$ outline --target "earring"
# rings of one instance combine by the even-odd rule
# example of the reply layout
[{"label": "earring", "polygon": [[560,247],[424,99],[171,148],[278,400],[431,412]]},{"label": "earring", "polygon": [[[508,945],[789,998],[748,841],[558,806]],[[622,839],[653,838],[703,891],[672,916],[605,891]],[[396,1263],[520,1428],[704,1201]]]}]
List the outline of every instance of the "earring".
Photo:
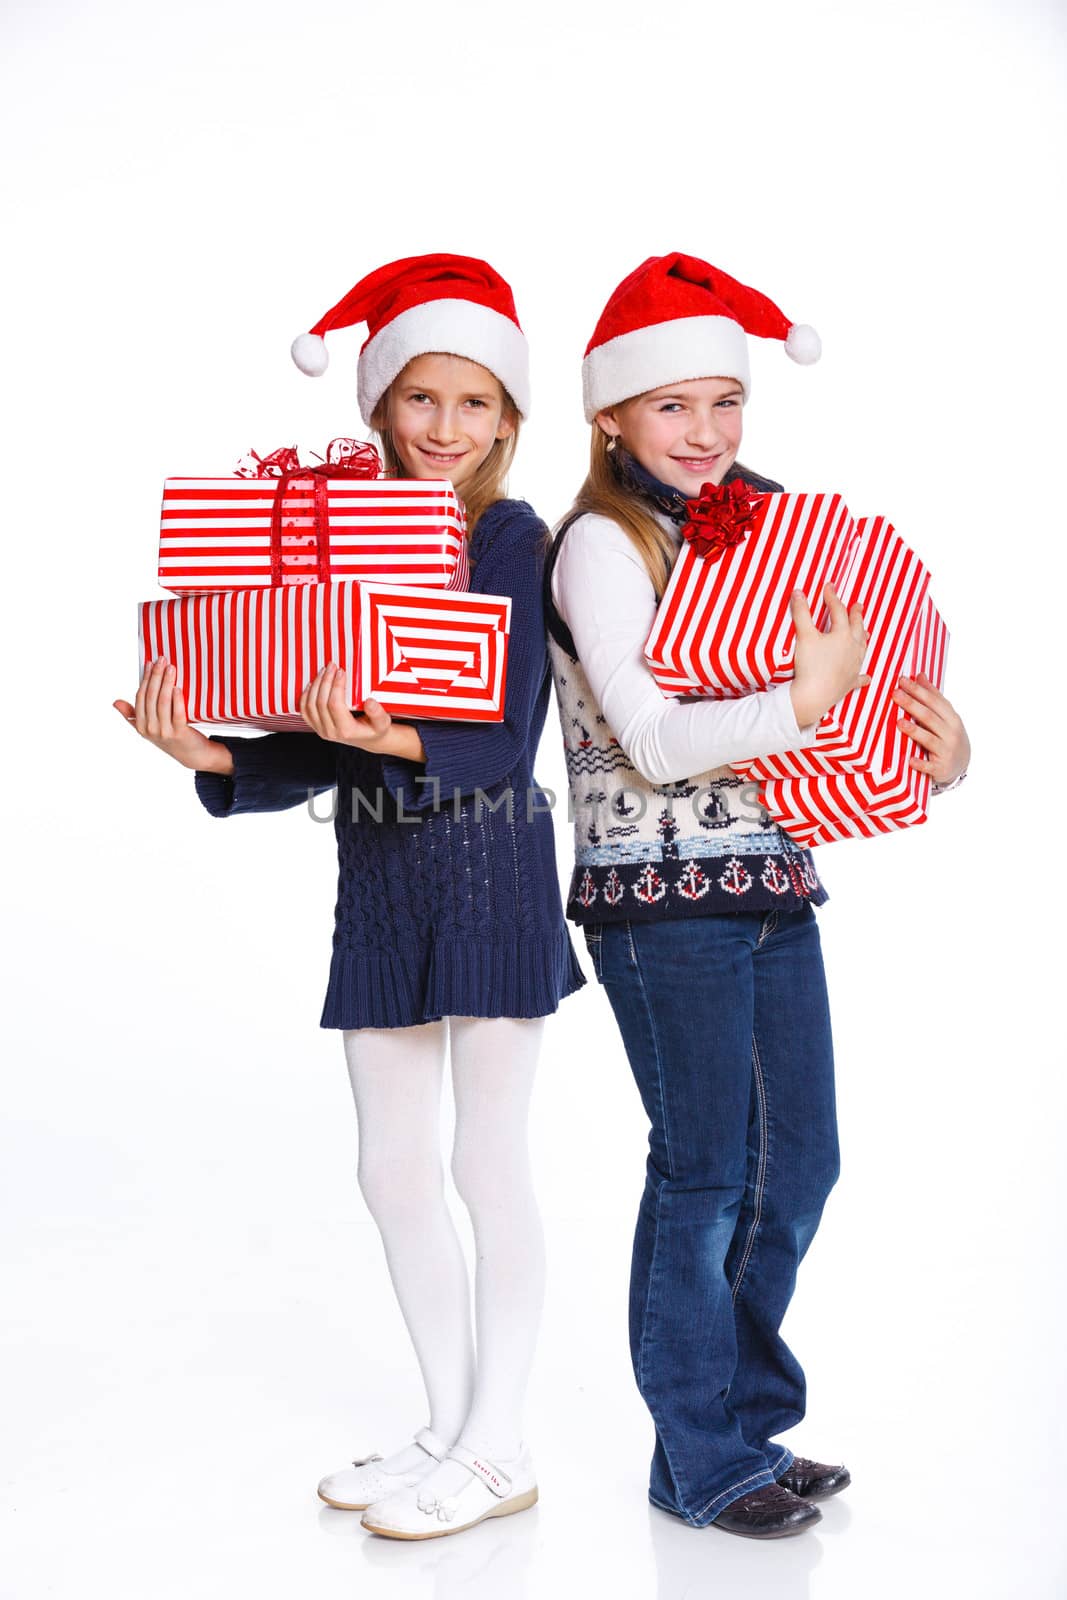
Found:
[{"label": "earring", "polygon": [[615,451],[617,444],[617,436],[613,436],[609,438],[606,448],[608,454]]}]

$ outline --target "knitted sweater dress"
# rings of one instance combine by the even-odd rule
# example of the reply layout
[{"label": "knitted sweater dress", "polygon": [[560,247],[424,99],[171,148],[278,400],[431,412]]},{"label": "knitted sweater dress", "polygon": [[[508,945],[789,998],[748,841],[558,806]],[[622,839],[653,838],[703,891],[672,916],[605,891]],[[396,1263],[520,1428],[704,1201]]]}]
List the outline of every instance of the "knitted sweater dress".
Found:
[{"label": "knitted sweater dress", "polygon": [[340,866],[332,960],[320,1026],[339,1029],[408,1027],[451,1015],[528,1018],[546,1015],[585,983],[563,918],[548,800],[533,778],[533,760],[544,725],[551,679],[540,595],[548,533],[527,502],[503,499],[481,515],[471,540],[472,592],[510,595],[513,601],[503,722],[494,725],[417,720],[426,764],[385,757],[296,731],[253,738],[217,736],[233,752],[234,774],[196,773],[196,794],[214,817],[288,809],[336,786],[334,825]]}]

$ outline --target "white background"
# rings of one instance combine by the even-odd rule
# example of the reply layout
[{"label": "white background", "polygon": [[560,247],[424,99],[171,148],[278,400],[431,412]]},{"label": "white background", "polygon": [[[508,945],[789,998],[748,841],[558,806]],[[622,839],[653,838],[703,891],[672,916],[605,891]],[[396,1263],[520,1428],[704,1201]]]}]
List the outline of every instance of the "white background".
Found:
[{"label": "white background", "polygon": [[[1060,232],[1064,14],[1052,0],[557,5],[189,1],[182,5],[21,3],[5,21],[5,630],[8,1047],[5,1066],[3,1428],[4,1596],[503,1596],[723,1597],[1052,1596],[1063,1593],[1062,977],[1059,907],[1067,878],[1061,795],[1063,261]],[[360,332],[335,337],[329,374],[313,384],[290,365],[287,346],[364,272],[385,259],[439,248],[488,257],[512,282],[533,352],[535,405],[512,481],[550,521],[563,513],[585,467],[578,362],[612,286],[644,256],[682,248],[719,264],[822,332],[823,364],[802,370],[758,340],[743,459],[795,488],[840,488],[859,511],[886,511],[928,560],[952,635],[948,687],[973,736],[973,773],[920,830],[818,852],[833,900],[819,913],[834,1007],[844,1168],[786,1325],[810,1378],[810,1417],[791,1443],[852,1467],[854,1486],[805,1537],[769,1547],[690,1529],[646,1505],[650,1429],[629,1372],[624,1320],[629,1241],[642,1172],[644,1123],[604,995],[592,983],[550,1023],[535,1112],[535,1159],[549,1234],[550,1290],[528,1421],[543,1491],[538,1510],[425,1546],[376,1541],[314,1499],[315,1480],[356,1452],[391,1448],[421,1420],[420,1395],[376,1238],[355,1186],[355,1127],[338,1034],[317,1030],[329,954],[335,864],[331,832],[298,813],[218,823],[195,804],[191,778],[137,739],[109,706],[136,687],[135,601],[154,595],[156,514],[164,475],[227,473],[240,453],[359,430],[353,370]],[[564,788],[554,707],[537,776]],[[561,877],[571,843],[558,816]]]}]

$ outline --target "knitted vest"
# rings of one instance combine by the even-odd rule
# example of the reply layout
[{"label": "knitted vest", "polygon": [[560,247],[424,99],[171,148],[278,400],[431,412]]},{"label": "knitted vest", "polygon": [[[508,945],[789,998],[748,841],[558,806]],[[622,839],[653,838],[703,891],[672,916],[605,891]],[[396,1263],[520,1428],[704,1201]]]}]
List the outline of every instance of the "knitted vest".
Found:
[{"label": "knitted vest", "polygon": [[810,852],[797,845],[756,801],[756,784],[722,767],[666,784],[651,784],[630,762],[604,717],[576,653],[574,641],[553,600],[550,583],[563,540],[578,517],[573,515],[559,528],[546,565],[544,594],[550,656],[560,716],[575,832],[575,864],[567,897],[566,916],[578,925],[610,921],[658,921],[682,917],[823,903],[828,897],[818,877]]}]

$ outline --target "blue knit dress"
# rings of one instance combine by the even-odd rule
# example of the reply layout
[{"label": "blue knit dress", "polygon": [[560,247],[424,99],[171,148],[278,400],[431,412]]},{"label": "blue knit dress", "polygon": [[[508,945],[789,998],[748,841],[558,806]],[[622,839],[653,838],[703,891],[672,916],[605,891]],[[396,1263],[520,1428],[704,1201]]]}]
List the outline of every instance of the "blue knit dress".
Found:
[{"label": "blue knit dress", "polygon": [[545,720],[551,681],[542,608],[542,571],[548,547],[545,526],[525,501],[502,500],[481,515],[471,541],[472,591],[513,597],[504,718],[498,725],[417,720],[426,764],[379,756],[300,732],[246,738],[218,735],[233,753],[234,774],[196,773],[196,794],[213,817],[288,809],[335,787],[339,876],[330,978],[320,1025],[326,1028],[403,1027],[454,1016],[533,1018],[548,1014],[585,983],[562,914],[549,803],[533,777],[532,764]]}]

